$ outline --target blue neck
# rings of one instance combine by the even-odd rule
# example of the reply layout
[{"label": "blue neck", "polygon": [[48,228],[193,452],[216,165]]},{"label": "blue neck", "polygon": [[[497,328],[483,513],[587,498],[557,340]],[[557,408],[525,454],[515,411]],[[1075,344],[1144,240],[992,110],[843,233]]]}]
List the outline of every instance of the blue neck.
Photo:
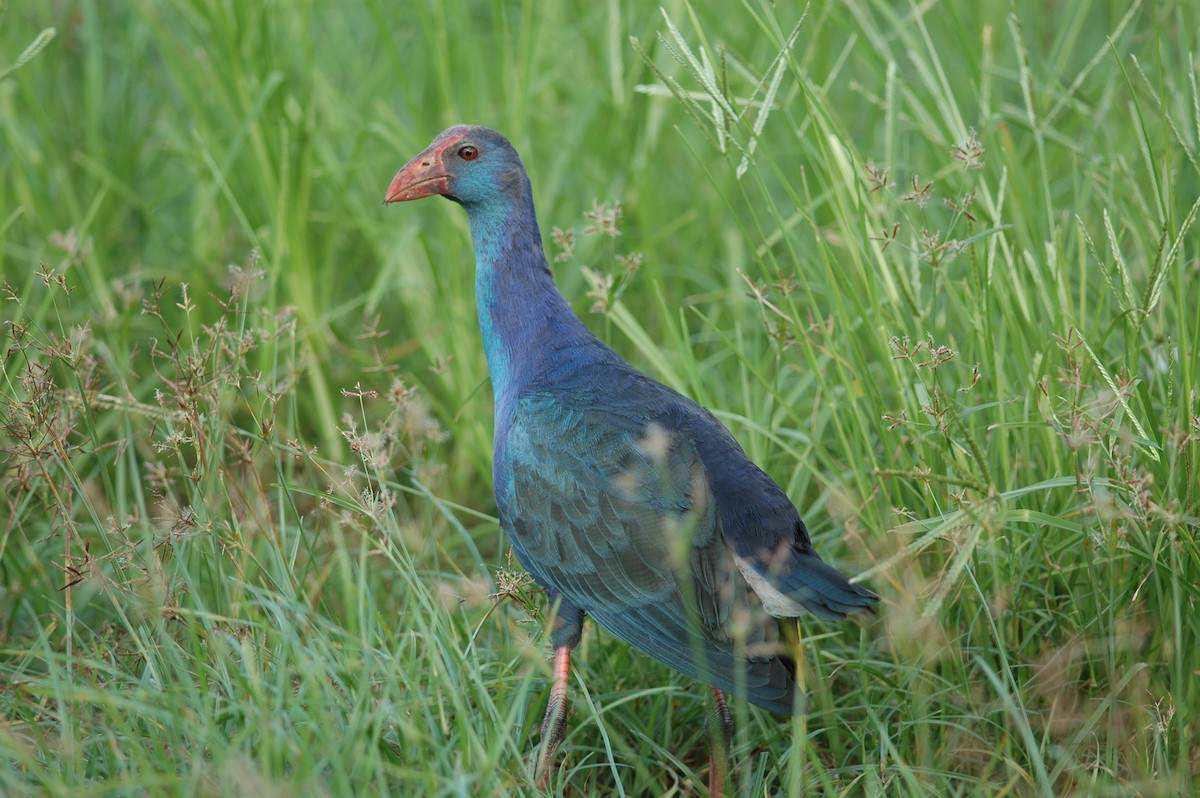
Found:
[{"label": "blue neck", "polygon": [[578,352],[599,343],[576,316],[555,285],[545,256],[527,182],[523,191],[503,194],[480,203],[465,203],[477,260],[475,285],[479,322],[495,396],[498,423],[511,412],[521,388],[560,360],[563,350]]}]

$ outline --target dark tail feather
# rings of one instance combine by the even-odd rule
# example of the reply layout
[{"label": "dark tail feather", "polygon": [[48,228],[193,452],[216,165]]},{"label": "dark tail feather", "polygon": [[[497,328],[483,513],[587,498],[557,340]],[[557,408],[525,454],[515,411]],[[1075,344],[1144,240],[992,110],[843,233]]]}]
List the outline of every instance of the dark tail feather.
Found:
[{"label": "dark tail feather", "polygon": [[783,574],[773,580],[778,589],[802,605],[813,615],[830,619],[839,619],[854,613],[875,614],[873,605],[879,601],[879,596],[859,585],[850,582],[847,577],[813,554],[798,554],[789,573]]}]

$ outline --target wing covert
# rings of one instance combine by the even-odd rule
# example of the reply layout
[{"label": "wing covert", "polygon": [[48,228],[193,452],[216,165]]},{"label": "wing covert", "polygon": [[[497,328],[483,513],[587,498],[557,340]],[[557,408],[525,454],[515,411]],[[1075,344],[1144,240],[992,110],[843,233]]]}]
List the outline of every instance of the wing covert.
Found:
[{"label": "wing covert", "polygon": [[672,667],[779,712],[792,713],[792,682],[787,665],[776,656],[778,629],[739,574],[724,538],[705,469],[693,442],[668,415],[625,415],[611,408],[571,408],[550,394],[534,394],[518,403],[497,467],[497,491],[503,525],[523,565],[540,582],[629,644]]}]

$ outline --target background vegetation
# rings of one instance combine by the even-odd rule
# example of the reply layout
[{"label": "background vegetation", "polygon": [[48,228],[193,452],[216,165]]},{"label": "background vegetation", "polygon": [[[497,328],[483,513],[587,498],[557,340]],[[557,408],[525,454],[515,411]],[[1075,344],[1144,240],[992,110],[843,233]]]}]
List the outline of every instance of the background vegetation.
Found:
[{"label": "background vegetation", "polygon": [[[58,0],[9,6],[0,16],[0,315],[0,793],[7,795],[525,795],[549,671],[536,595],[508,566],[490,488],[491,403],[471,294],[472,257],[463,213],[446,203],[381,207],[391,174],[445,125],[468,120],[505,130],[525,157],[561,287],[602,336],[649,373],[712,407],[803,509],[821,552],[885,596],[879,617],[837,626],[804,624],[809,715],[789,722],[737,703],[736,785],[741,795],[1193,795],[1200,772],[1200,563],[1197,461],[1200,454],[1200,237],[1194,224],[1200,192],[1200,16],[1192,2],[830,3],[631,3],[135,0],[122,3]],[[572,719],[554,792],[663,796],[704,792],[704,692],[592,628],[576,661]]]}]

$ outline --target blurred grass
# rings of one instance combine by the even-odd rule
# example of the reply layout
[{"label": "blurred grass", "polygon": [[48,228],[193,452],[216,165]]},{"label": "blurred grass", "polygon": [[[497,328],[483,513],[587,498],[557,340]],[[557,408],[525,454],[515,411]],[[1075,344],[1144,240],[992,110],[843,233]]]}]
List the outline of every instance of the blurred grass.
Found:
[{"label": "blurred grass", "polygon": [[[1200,263],[1194,222],[1200,179],[1197,13],[1188,3],[818,4],[802,9],[750,1],[738,6],[603,4],[262,2],[31,3],[0,12],[0,90],[0,261],[4,274],[0,582],[0,789],[4,795],[525,794],[548,671],[540,628],[525,612],[539,603],[507,570],[490,491],[491,405],[474,315],[466,218],[450,205],[379,206],[393,171],[447,124],[471,120],[506,131],[529,166],[544,231],[575,230],[575,251],[555,266],[564,292],[604,337],[643,368],[713,408],[801,507],[822,552],[886,596],[878,620],[804,630],[810,715],[791,724],[740,704],[734,754],[740,794],[1189,795],[1200,773],[1197,494]],[[687,794],[702,789],[704,693],[593,629],[575,661],[574,711],[555,790],[587,794]],[[621,237],[583,233],[594,200],[621,203]],[[642,264],[628,274],[616,259],[638,252]]]}]

